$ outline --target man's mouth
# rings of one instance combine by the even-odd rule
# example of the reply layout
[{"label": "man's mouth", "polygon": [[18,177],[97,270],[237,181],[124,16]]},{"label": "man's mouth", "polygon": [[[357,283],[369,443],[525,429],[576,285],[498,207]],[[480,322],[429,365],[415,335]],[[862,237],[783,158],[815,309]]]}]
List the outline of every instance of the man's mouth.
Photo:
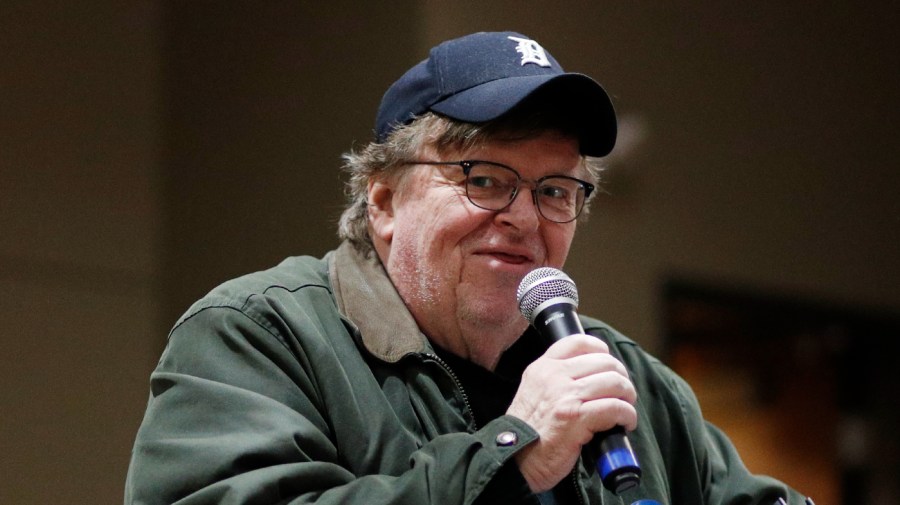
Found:
[{"label": "man's mouth", "polygon": [[529,257],[523,255],[500,252],[490,252],[486,254],[495,258],[505,263],[513,264],[517,265],[527,263],[531,261]]},{"label": "man's mouth", "polygon": [[518,265],[531,264],[535,261],[534,256],[530,251],[523,248],[509,247],[487,247],[476,251],[476,255],[490,258],[508,265]]}]

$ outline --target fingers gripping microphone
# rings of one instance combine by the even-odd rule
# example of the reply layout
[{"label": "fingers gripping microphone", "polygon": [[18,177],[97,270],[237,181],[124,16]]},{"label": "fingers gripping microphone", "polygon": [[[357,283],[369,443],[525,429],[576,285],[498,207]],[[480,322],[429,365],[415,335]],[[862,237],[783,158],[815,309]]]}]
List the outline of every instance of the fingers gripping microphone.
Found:
[{"label": "fingers gripping microphone", "polygon": [[[576,312],[578,304],[578,295],[574,282],[563,272],[554,268],[544,267],[534,270],[525,276],[519,286],[517,296],[520,311],[543,336],[554,342],[571,335],[584,333]],[[618,494],[639,484],[641,471],[631,446],[622,427],[617,427],[603,433],[600,445],[601,455],[597,463],[598,471],[605,487]]]}]

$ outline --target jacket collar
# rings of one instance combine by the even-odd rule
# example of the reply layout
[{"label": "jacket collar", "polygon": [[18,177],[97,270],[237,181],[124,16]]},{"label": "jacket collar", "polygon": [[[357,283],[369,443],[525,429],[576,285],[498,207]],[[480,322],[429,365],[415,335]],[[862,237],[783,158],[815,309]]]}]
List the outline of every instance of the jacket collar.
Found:
[{"label": "jacket collar", "polygon": [[392,363],[411,353],[429,352],[431,347],[397,292],[378,257],[374,252],[368,255],[361,253],[351,244],[345,241],[335,251],[329,263],[329,276],[339,311],[359,329],[363,346],[378,358]]}]

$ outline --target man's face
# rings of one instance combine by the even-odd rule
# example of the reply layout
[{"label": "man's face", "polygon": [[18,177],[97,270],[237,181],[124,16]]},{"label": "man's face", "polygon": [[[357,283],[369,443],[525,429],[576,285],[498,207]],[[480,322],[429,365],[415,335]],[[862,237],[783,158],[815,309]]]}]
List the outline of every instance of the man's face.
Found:
[{"label": "man's face", "polygon": [[[529,186],[523,184],[514,202],[499,212],[475,207],[466,197],[463,171],[459,166],[414,165],[398,181],[370,184],[371,221],[373,241],[392,281],[422,330],[437,345],[492,369],[501,353],[513,343],[528,325],[517,309],[516,290],[521,279],[534,268],[545,266],[561,268],[566,259],[576,226],[574,222],[559,224],[542,218],[533,202]],[[500,163],[516,169],[525,180],[533,180],[553,174],[586,178],[576,140],[550,133],[526,140],[492,141],[462,152],[449,152],[439,156],[433,149],[424,150],[418,161],[482,160]]]}]

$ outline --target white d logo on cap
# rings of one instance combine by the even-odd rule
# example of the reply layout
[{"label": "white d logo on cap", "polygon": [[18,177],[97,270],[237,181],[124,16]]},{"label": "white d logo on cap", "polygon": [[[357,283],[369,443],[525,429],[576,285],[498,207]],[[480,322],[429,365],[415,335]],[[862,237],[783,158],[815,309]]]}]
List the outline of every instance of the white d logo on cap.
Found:
[{"label": "white d logo on cap", "polygon": [[521,64],[523,66],[529,63],[537,64],[542,67],[550,67],[551,65],[543,48],[534,40],[509,36],[508,39],[518,42],[516,50],[518,52],[522,55]]}]

